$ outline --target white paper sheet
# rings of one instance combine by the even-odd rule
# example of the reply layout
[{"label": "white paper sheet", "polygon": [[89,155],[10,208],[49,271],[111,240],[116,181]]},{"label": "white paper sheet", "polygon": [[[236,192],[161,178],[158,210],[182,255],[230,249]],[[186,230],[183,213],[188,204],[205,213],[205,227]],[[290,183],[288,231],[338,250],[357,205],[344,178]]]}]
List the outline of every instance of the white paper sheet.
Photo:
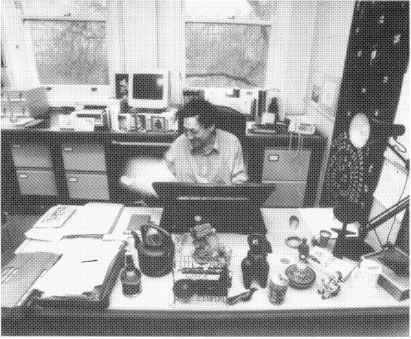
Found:
[{"label": "white paper sheet", "polygon": [[[320,208],[322,209],[314,208],[303,208],[299,210],[300,215],[305,223],[309,228],[313,235],[318,235],[321,230],[327,230],[331,232],[331,238],[337,238],[338,234],[330,228],[342,229],[342,223],[337,220],[334,216],[332,208]],[[347,225],[347,230],[355,233],[351,235],[347,235],[347,237],[352,236],[358,236],[358,224],[354,223]]]},{"label": "white paper sheet", "polygon": [[60,241],[60,247],[63,254],[58,263],[36,282],[35,287],[44,292],[43,297],[52,296],[81,295],[84,292],[92,291],[94,287],[103,283],[108,268],[123,242],[116,241],[110,242],[104,242],[100,240],[86,239],[69,239]]}]

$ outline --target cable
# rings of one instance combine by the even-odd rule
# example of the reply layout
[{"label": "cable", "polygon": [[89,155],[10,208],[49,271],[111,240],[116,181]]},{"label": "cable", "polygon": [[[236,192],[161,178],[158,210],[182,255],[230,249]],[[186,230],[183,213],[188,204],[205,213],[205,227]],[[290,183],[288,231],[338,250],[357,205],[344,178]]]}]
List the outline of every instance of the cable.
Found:
[{"label": "cable", "polygon": [[[409,176],[409,172],[407,172],[406,180],[403,187],[402,191],[398,200],[398,202],[400,201],[405,191],[406,185],[407,187],[407,183]],[[386,243],[388,243],[390,235],[392,231],[396,218],[396,216],[394,216],[393,219],[392,224],[390,228],[389,233],[388,232]]]}]

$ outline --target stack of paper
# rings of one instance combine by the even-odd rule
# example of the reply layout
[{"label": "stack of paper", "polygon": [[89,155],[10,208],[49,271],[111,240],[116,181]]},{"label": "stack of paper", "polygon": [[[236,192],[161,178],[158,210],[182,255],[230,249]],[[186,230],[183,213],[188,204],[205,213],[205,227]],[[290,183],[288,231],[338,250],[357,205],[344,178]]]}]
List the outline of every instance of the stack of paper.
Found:
[{"label": "stack of paper", "polygon": [[84,292],[91,292],[95,286],[102,284],[107,271],[112,261],[115,257],[123,243],[120,241],[113,241],[107,242],[95,239],[65,239],[59,242],[63,255],[56,265],[49,270],[46,274],[36,281],[35,288],[44,292],[43,297],[56,296],[81,295]]},{"label": "stack of paper", "polygon": [[34,227],[25,233],[26,237],[30,239],[49,241],[58,241],[64,237],[95,236],[103,236],[104,234],[111,233],[114,228],[115,227],[124,207],[122,204],[108,203],[90,203],[77,208],[75,212],[67,219],[62,227],[58,228],[42,228]]}]

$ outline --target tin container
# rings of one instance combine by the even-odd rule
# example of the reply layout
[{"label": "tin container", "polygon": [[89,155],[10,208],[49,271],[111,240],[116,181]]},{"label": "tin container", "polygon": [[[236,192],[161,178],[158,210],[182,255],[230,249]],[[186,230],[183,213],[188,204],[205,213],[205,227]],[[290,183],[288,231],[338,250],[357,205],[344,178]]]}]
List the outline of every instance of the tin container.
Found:
[{"label": "tin container", "polygon": [[288,281],[285,277],[280,274],[276,273],[270,277],[269,283],[268,294],[269,301],[274,305],[280,305],[284,303],[286,295],[288,288]]}]

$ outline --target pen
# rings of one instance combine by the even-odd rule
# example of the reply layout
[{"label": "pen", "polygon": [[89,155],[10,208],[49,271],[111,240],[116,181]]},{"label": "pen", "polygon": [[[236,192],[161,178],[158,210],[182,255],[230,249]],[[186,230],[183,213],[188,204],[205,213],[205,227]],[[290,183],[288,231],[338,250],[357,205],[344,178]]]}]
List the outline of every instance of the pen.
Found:
[{"label": "pen", "polygon": [[80,262],[82,263],[95,262],[99,260],[95,259],[92,259],[94,260],[86,260]]}]

